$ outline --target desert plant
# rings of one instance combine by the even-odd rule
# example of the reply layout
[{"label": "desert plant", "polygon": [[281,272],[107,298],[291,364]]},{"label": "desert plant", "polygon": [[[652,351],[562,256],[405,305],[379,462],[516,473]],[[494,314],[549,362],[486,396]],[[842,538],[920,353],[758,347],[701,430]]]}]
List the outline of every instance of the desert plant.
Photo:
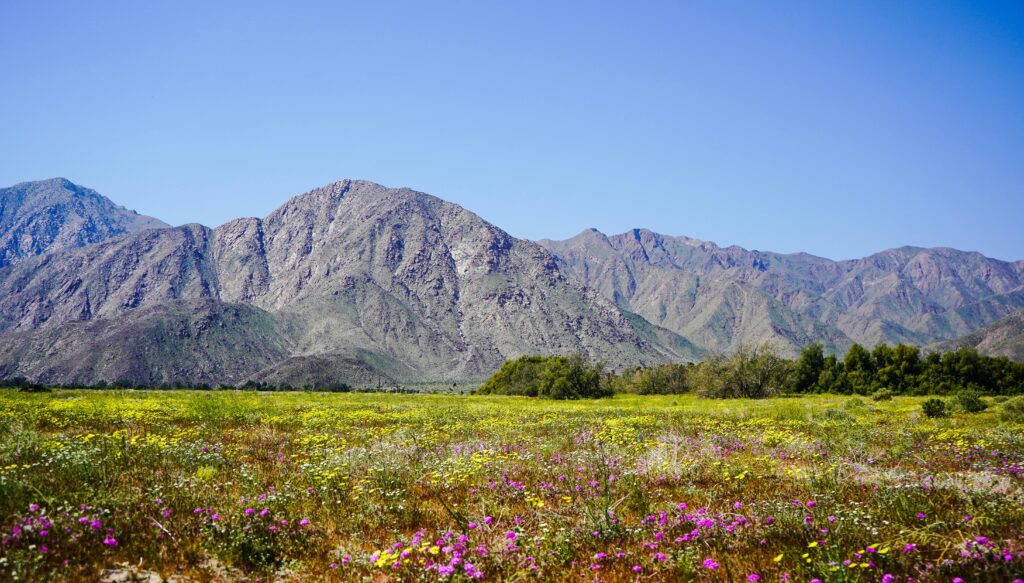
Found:
[{"label": "desert plant", "polygon": [[971,413],[975,413],[983,411],[988,408],[988,405],[977,391],[968,390],[957,393],[956,398],[956,404],[957,408],[965,412]]},{"label": "desert plant", "polygon": [[1024,423],[1024,396],[1017,396],[1005,401],[1002,405],[1000,411],[1000,418],[1004,421],[1009,422]]},{"label": "desert plant", "polygon": [[875,401],[887,401],[892,400],[894,394],[892,390],[886,389],[881,389],[872,394],[872,399]]},{"label": "desert plant", "polygon": [[923,411],[926,416],[932,418],[938,418],[947,417],[949,413],[946,402],[944,400],[937,398],[931,398],[923,403],[922,408]]}]

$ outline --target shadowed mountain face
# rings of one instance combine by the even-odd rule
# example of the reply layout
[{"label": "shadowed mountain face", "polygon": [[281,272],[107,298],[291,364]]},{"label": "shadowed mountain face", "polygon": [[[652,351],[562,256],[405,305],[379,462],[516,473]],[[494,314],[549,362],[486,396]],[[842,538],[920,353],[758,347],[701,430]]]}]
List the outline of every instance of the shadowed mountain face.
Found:
[{"label": "shadowed mountain face", "polygon": [[156,228],[168,227],[165,223],[153,218],[141,215],[119,206],[92,190],[78,186],[62,178],[43,181],[22,183],[0,190],[0,267],[46,252],[69,250],[101,241],[110,237]]},{"label": "shadowed mountain face", "polygon": [[422,193],[357,181],[341,181],[295,197],[267,217],[238,219],[213,229],[196,224],[164,229],[158,220],[137,216],[89,190],[58,179],[4,189],[0,238],[8,258],[0,269],[0,377],[20,375],[52,383],[109,381],[236,383],[251,379],[281,384],[356,384],[474,379],[488,375],[506,359],[526,354],[581,353],[615,367],[699,359],[706,351],[729,352],[743,343],[772,342],[790,354],[814,340],[840,352],[854,341],[930,343],[966,334],[1024,306],[1024,262],[1009,263],[948,249],[897,248],[861,260],[837,262],[811,256],[765,253],[639,230],[611,237],[589,230],[568,241],[535,243],[515,238],[460,207]]},{"label": "shadowed mountain face", "polygon": [[1004,356],[1013,360],[1024,361],[1024,310],[1019,310],[996,322],[963,337],[938,344],[935,348],[941,351],[955,350],[961,348],[975,348],[984,355],[996,357]]},{"label": "shadowed mountain face", "polygon": [[[553,354],[580,352],[618,366],[694,358],[700,353],[677,335],[649,324],[637,325],[610,302],[561,273],[553,257],[538,245],[511,236],[460,207],[408,189],[393,190],[365,182],[343,181],[298,196],[264,219],[240,219],[212,229],[197,225],[144,231],[75,249],[28,259],[0,270],[0,367],[9,374],[89,382],[117,374],[144,382],[169,381],[237,382],[250,377],[285,382],[290,375],[313,379],[320,369],[337,370],[338,381],[361,383],[378,375],[399,381],[476,378],[488,374],[508,358],[530,353]],[[58,346],[70,338],[88,350],[129,355],[140,365],[107,367],[113,357],[89,366],[73,351],[50,351],[45,359],[33,358],[44,345]],[[183,319],[198,304],[212,316],[200,331]],[[190,353],[205,353],[196,365],[189,369]],[[232,344],[247,358],[232,363]],[[180,350],[163,350],[167,344],[180,346]],[[130,341],[144,333],[146,342]]]},{"label": "shadowed mountain face", "polygon": [[885,251],[863,259],[837,262],[805,254],[781,254],[752,251],[681,237],[671,237],[639,229],[610,237],[591,229],[569,240],[539,242],[558,257],[560,267],[617,304],[712,351],[727,352],[741,344],[770,341],[791,354],[810,341],[821,341],[830,349],[843,350],[853,341],[868,345],[901,342],[923,344],[962,335],[1024,306],[1024,262],[1002,262],[978,254],[948,249],[901,248]]}]

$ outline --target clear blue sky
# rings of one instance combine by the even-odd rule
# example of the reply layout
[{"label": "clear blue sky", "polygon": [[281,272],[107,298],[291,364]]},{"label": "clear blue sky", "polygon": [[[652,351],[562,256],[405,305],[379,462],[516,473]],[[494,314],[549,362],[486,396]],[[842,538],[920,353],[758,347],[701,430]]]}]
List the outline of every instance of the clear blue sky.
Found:
[{"label": "clear blue sky", "polygon": [[563,2],[149,2],[0,0],[0,185],[61,175],[95,189],[120,203],[172,223],[199,222],[213,226],[238,216],[263,216],[293,195],[340,178],[364,178],[392,186],[409,186],[461,204],[519,237],[563,239],[591,226],[613,234],[637,226],[757,249],[849,258],[904,244],[959,247],[1006,259],[1024,259],[1024,3],[944,2]]}]

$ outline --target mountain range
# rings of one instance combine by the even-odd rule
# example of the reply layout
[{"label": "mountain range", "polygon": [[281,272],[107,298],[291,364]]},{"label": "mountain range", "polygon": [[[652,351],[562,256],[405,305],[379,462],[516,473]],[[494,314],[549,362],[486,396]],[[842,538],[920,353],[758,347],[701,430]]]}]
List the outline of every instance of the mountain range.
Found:
[{"label": "mountain range", "polygon": [[355,385],[479,379],[496,369],[506,359],[525,354],[581,353],[615,367],[695,360],[710,352],[728,353],[742,344],[771,342],[788,355],[816,340],[837,353],[856,343],[902,342],[930,346],[975,332],[1024,307],[1024,261],[1006,262],[952,249],[899,248],[851,261],[753,251],[638,229],[612,237],[590,229],[567,241],[519,240],[458,205],[409,189],[391,189],[366,181],[344,180],[296,196],[265,218],[241,218],[213,228],[195,224],[172,227],[119,206],[99,194],[61,178],[0,188],[0,378],[22,375],[41,382],[90,383],[98,381],[239,383],[247,380],[304,385],[344,382]]}]

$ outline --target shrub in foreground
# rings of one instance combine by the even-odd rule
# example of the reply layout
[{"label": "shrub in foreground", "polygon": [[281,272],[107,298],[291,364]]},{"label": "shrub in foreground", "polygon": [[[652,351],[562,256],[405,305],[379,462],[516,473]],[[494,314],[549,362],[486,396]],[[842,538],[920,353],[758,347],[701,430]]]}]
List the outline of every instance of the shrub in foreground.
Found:
[{"label": "shrub in foreground", "polygon": [[974,413],[985,411],[988,407],[987,403],[983,400],[979,392],[971,390],[966,390],[958,393],[956,397],[956,402],[957,408],[965,412]]},{"label": "shrub in foreground", "polygon": [[885,401],[892,400],[894,394],[891,390],[887,389],[881,389],[872,394],[872,399],[876,401]]},{"label": "shrub in foreground", "polygon": [[940,418],[947,417],[949,414],[946,403],[944,400],[937,398],[930,398],[922,404],[922,410],[927,417],[934,418]]},{"label": "shrub in foreground", "polygon": [[1024,396],[1017,396],[1005,401],[1002,405],[1000,412],[1000,417],[1003,421],[1010,422],[1020,423],[1024,424]]}]

